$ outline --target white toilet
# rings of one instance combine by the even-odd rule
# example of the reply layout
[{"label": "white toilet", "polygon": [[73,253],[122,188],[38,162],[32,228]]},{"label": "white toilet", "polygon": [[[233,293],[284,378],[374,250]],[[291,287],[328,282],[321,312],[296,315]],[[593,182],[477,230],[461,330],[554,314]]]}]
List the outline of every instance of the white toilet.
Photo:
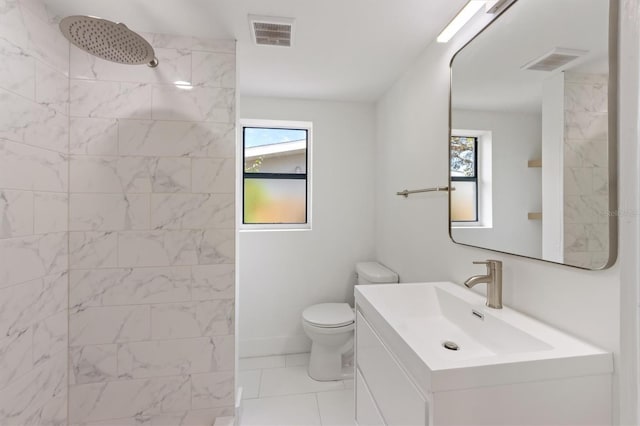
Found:
[{"label": "white toilet", "polygon": [[[353,348],[353,343],[355,315],[352,307],[347,303],[324,303],[313,305],[305,309],[302,314],[302,322],[304,331],[312,341],[312,346],[308,370],[309,376],[316,380],[322,381],[339,380],[351,376],[351,373],[345,376],[342,372],[343,360],[343,355],[351,352]],[[356,264],[357,284],[367,284],[398,283],[398,275],[379,263],[375,262],[362,262]]]}]

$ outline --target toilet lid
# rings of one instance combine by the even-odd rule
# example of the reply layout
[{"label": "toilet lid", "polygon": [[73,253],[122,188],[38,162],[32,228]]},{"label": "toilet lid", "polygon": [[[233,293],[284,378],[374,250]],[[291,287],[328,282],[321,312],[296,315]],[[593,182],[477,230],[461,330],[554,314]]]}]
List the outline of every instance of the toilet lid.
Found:
[{"label": "toilet lid", "polygon": [[338,327],[348,325],[354,323],[355,317],[353,310],[348,303],[323,303],[310,306],[304,310],[302,315],[303,319],[309,323],[319,327]]}]

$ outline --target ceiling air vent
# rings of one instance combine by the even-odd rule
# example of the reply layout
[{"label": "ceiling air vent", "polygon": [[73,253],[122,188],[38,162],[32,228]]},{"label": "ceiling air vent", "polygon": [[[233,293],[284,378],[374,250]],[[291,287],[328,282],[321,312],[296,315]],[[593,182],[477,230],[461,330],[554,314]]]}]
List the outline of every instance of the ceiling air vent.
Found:
[{"label": "ceiling air vent", "polygon": [[498,14],[510,6],[515,0],[495,0],[486,2],[486,13],[491,14]]},{"label": "ceiling air vent", "polygon": [[294,20],[289,18],[261,16],[249,15],[252,37],[256,45],[260,45],[286,47],[292,47],[293,26]]},{"label": "ceiling air vent", "polygon": [[588,51],[576,49],[560,48],[555,48],[539,57],[527,63],[520,68],[524,70],[548,71],[553,71],[563,66],[588,53]]}]

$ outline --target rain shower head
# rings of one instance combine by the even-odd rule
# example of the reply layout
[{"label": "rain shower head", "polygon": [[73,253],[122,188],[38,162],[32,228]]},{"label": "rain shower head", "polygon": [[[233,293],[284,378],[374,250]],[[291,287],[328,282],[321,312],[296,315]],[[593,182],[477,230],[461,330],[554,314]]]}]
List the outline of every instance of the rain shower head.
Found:
[{"label": "rain shower head", "polygon": [[59,27],[64,36],[73,44],[83,50],[97,57],[114,62],[125,64],[146,64],[151,67],[156,67],[158,63],[153,47],[142,37],[122,24],[95,17],[78,15],[64,17],[60,22]]}]

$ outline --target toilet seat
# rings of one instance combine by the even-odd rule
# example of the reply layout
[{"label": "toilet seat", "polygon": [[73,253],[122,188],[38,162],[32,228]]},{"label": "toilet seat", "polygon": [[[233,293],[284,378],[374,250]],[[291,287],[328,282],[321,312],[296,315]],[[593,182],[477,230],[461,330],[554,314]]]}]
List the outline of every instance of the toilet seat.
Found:
[{"label": "toilet seat", "polygon": [[351,306],[347,303],[323,303],[310,306],[303,311],[302,316],[304,320],[311,325],[322,328],[335,328],[347,326],[353,324],[355,321],[355,315]]}]

